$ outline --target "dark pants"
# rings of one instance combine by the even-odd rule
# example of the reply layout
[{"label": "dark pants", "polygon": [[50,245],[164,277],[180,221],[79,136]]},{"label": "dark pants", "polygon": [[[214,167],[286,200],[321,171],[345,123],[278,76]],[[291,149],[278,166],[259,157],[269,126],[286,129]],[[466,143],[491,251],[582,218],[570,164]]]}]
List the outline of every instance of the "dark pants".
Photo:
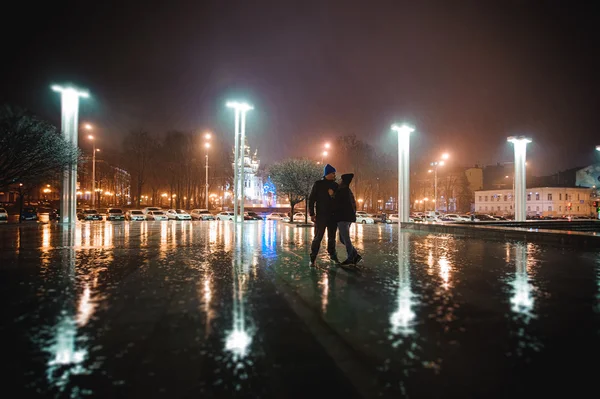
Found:
[{"label": "dark pants", "polygon": [[321,242],[325,234],[325,230],[327,230],[327,250],[330,256],[336,256],[336,249],[335,245],[337,228],[337,222],[331,220],[329,221],[322,221],[317,219],[315,223],[315,235],[311,245],[311,258],[316,258],[318,254],[320,248]]},{"label": "dark pants", "polygon": [[347,253],[347,257],[351,260],[355,258],[358,253],[352,244],[349,231],[352,222],[338,222],[338,226],[339,232],[340,242],[345,245]]}]

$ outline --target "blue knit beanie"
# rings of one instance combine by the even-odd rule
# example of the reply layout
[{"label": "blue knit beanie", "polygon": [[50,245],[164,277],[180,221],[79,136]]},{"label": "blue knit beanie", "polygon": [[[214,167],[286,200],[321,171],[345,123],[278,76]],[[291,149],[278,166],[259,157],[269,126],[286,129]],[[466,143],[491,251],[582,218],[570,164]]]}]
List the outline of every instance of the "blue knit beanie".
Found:
[{"label": "blue knit beanie", "polygon": [[328,164],[324,167],[324,176],[326,176],[331,173],[335,173],[336,171],[336,170],[332,165]]}]

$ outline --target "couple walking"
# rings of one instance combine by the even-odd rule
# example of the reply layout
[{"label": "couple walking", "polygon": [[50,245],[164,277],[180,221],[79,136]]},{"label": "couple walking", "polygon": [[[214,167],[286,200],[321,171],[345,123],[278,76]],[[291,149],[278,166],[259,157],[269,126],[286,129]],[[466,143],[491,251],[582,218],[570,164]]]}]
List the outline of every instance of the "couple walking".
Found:
[{"label": "couple walking", "polygon": [[309,212],[311,219],[315,224],[315,234],[311,245],[310,264],[314,268],[322,240],[327,229],[327,250],[331,259],[339,264],[335,245],[336,233],[338,229],[341,243],[346,246],[347,258],[341,265],[351,265],[359,263],[362,259],[352,244],[349,231],[351,224],[356,221],[356,204],[354,196],[349,186],[355,174],[342,174],[340,184],[336,183],[336,169],[328,163],[324,169],[324,177],[313,185],[308,201]]}]

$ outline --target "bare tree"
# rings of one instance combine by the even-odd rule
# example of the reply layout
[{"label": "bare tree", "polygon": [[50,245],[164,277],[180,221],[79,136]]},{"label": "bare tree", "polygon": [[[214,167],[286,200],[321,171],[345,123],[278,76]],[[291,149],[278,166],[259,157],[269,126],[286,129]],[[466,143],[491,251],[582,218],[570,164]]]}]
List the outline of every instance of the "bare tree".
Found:
[{"label": "bare tree", "polygon": [[51,178],[68,166],[77,162],[79,155],[79,150],[63,138],[59,130],[51,124],[36,117],[21,109],[9,106],[1,106],[0,111],[0,188],[5,188],[11,185],[20,183],[32,185]]},{"label": "bare tree", "polygon": [[295,205],[303,201],[306,201],[305,212],[305,223],[308,223],[308,203],[307,199],[314,183],[319,179],[322,174],[321,168],[316,162],[306,159],[287,159],[270,167],[270,176],[279,193],[286,195],[290,202],[291,210],[291,217],[293,222],[294,209]]},{"label": "bare tree", "polygon": [[152,136],[145,130],[133,130],[125,138],[123,143],[124,159],[127,168],[131,174],[135,185],[135,203],[139,208],[144,185],[148,178],[148,171],[152,157],[155,151],[156,142]]}]

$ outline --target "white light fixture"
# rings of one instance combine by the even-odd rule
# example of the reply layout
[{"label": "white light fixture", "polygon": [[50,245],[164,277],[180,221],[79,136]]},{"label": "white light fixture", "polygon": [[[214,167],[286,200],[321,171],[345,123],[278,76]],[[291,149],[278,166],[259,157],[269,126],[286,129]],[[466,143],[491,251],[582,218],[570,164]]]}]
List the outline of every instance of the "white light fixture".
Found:
[{"label": "white light fixture", "polygon": [[525,167],[526,163],[526,152],[527,144],[531,143],[531,139],[523,136],[512,136],[507,138],[507,141],[512,143],[514,147],[515,159],[514,165],[515,207],[515,221],[526,221],[526,173]]},{"label": "white light fixture", "polygon": [[400,125],[394,124],[390,128],[398,134],[398,172],[398,211],[399,223],[405,223],[409,221],[410,208],[409,161],[409,155],[410,135],[415,129],[405,124]]},{"label": "white light fixture", "polygon": [[[53,91],[61,93],[61,128],[64,138],[76,148],[78,147],[78,121],[79,97],[88,98],[89,94],[87,91],[78,89],[72,86],[51,85]],[[77,219],[76,216],[77,196],[77,163],[75,162],[65,169],[64,168],[60,204],[61,223],[75,223]]]},{"label": "white light fixture", "polygon": [[226,106],[235,110],[235,130],[234,169],[234,220],[237,222],[243,222],[244,218],[244,168],[245,146],[245,116],[246,112],[253,109],[252,106],[244,102],[231,101],[226,103]]}]

